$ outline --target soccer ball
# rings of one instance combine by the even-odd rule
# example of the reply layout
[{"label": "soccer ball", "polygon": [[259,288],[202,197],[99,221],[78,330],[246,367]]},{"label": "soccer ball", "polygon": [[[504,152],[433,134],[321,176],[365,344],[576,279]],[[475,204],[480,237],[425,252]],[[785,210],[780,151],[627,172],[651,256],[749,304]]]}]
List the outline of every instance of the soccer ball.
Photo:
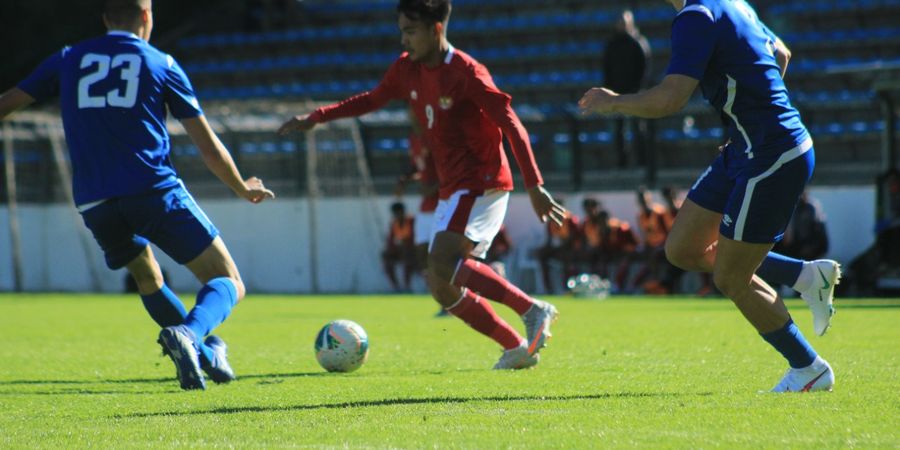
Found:
[{"label": "soccer ball", "polygon": [[567,282],[567,287],[573,296],[581,298],[587,298],[604,299],[609,296],[611,287],[609,280],[604,279],[595,274],[590,274],[585,273],[571,277]]},{"label": "soccer ball", "polygon": [[358,324],[349,320],[335,320],[325,325],[318,333],[315,342],[316,357],[320,365],[329,372],[353,372],[363,365],[367,359],[368,353],[368,339],[365,330]]}]

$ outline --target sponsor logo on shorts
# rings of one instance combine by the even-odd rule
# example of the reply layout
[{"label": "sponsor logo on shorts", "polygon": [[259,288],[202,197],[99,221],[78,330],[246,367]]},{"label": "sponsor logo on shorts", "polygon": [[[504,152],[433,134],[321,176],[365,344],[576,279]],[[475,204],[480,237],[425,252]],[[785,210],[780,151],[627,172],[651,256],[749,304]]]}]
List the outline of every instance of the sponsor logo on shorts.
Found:
[{"label": "sponsor logo on shorts", "polygon": [[411,90],[410,97],[412,100],[416,100],[418,99],[418,95],[416,90]]},{"label": "sponsor logo on shorts", "polygon": [[726,213],[723,217],[722,222],[726,227],[728,227],[732,226],[733,222],[732,218],[727,214]]}]

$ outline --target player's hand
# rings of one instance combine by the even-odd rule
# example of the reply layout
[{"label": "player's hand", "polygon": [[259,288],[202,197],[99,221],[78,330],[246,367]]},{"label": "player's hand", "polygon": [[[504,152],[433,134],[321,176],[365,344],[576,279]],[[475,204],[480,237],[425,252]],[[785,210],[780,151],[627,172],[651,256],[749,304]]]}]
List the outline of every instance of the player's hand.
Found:
[{"label": "player's hand", "polygon": [[299,115],[293,117],[281,125],[276,134],[283,136],[295,132],[305,132],[310,130],[315,127],[316,123],[310,120],[309,119],[309,115]]},{"label": "player's hand", "polygon": [[275,194],[264,186],[262,180],[256,177],[252,177],[244,181],[245,190],[239,193],[240,196],[253,203],[260,203],[267,199],[275,199]]},{"label": "player's hand", "polygon": [[567,214],[566,209],[554,200],[550,194],[541,186],[536,186],[527,190],[533,207],[540,220],[545,223],[550,220],[556,224],[561,226]]},{"label": "player's hand", "polygon": [[613,104],[618,94],[611,90],[604,88],[592,88],[584,94],[578,103],[579,108],[582,115],[588,115],[593,113],[600,114],[606,114],[613,113]]}]

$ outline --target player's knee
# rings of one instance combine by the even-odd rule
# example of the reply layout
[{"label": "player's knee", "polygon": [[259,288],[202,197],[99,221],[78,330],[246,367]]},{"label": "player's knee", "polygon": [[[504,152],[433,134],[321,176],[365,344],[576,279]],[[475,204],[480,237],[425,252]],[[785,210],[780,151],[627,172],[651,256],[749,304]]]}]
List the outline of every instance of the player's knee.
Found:
[{"label": "player's knee", "polygon": [[713,281],[718,290],[724,294],[725,296],[733,299],[736,298],[741,291],[749,288],[749,281],[745,276],[724,270],[715,270],[713,273]]},{"label": "player's knee", "polygon": [[164,283],[164,279],[162,273],[155,273],[151,270],[146,272],[132,272],[131,275],[134,279],[138,287],[139,292],[147,294],[155,292],[161,289]]},{"label": "player's knee", "polygon": [[697,259],[701,256],[687,247],[674,240],[667,240],[664,248],[665,256],[670,263],[679,268],[686,270],[692,270],[697,264]]},{"label": "player's knee", "polygon": [[447,252],[433,251],[428,255],[428,265],[430,277],[436,278],[435,282],[439,280],[446,283],[450,282],[454,274],[458,258],[454,255]]}]

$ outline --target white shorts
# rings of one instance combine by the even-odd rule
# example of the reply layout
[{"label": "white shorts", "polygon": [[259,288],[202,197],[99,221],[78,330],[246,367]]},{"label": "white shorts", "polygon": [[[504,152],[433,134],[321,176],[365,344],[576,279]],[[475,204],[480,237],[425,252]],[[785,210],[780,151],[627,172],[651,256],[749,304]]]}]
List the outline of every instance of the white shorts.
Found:
[{"label": "white shorts", "polygon": [[434,212],[420,212],[415,215],[414,222],[414,245],[430,244],[432,233],[432,229],[434,221]]},{"label": "white shorts", "polygon": [[436,234],[443,231],[449,231],[462,234],[476,244],[470,255],[477,257],[484,258],[493,240],[501,228],[506,214],[509,197],[509,192],[500,190],[492,190],[479,195],[471,193],[467,190],[460,190],[451,195],[448,199],[439,201],[435,214],[434,223],[431,233],[431,243]]}]

